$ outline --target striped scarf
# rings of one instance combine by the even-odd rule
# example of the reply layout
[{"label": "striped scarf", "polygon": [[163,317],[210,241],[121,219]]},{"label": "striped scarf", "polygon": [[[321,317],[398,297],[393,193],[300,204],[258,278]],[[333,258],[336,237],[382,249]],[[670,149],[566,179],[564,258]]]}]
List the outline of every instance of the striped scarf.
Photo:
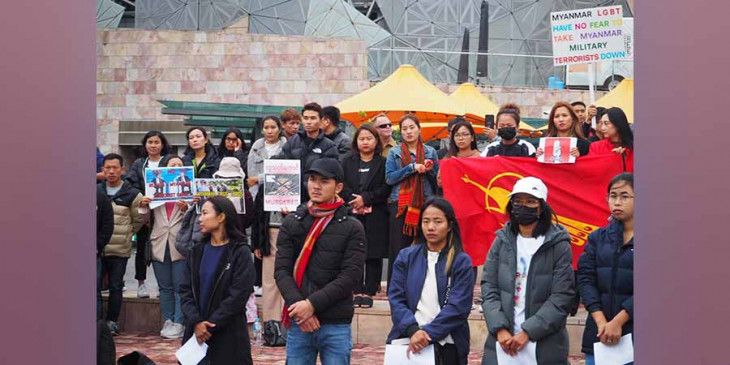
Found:
[{"label": "striped scarf", "polygon": [[[421,208],[424,202],[424,190],[423,186],[424,178],[424,174],[416,173],[406,178],[401,184],[399,189],[397,218],[405,213],[405,220],[403,230],[403,234],[409,236],[415,236]],[[416,148],[415,161],[412,160],[410,152],[405,142],[401,144],[402,163],[402,167],[406,167],[413,162],[417,164],[424,164],[425,158],[425,151],[423,143],[419,140]]]},{"label": "striped scarf", "polygon": [[[335,211],[344,204],[344,200],[337,195],[333,200],[327,203],[314,204],[311,200],[307,203],[308,213],[316,219],[310,228],[299,256],[296,261],[294,267],[294,275],[297,286],[301,288],[305,272],[315,244],[321,234],[334,217]],[[282,310],[282,323],[286,328],[290,328],[291,324],[291,319],[288,313],[288,306]]]}]

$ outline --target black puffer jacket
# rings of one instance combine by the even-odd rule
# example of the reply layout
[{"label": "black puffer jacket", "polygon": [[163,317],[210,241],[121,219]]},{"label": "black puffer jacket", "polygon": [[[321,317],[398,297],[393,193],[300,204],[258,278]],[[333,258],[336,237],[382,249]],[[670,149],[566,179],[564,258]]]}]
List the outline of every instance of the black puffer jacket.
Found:
[{"label": "black puffer jacket", "polygon": [[196,245],[191,252],[180,288],[181,307],[184,317],[185,333],[183,339],[183,344],[194,335],[194,325],[202,321],[208,321],[213,323],[217,326],[209,329],[213,337],[206,342],[209,346],[207,357],[212,365],[221,364],[253,364],[251,356],[250,342],[245,312],[245,304],[252,292],[255,279],[255,271],[251,252],[248,246],[242,243],[229,243],[226,250],[221,257],[216,273],[216,280],[209,300],[208,313],[200,313],[198,299],[200,295],[200,287],[199,274],[204,245],[208,245],[207,241]]},{"label": "black puffer jacket", "polygon": [[[578,262],[577,280],[583,303],[589,313],[601,310],[609,322],[622,310],[626,310],[631,318],[622,328],[622,336],[633,332],[633,253],[634,249],[633,240],[623,245],[623,224],[619,221],[613,221],[606,227],[600,229],[590,235],[583,253]],[[593,354],[593,344],[598,341],[596,324],[590,313],[587,319],[583,337],[582,351],[589,354]]]},{"label": "black puffer jacket", "polygon": [[[206,155],[194,173],[195,173],[195,178],[213,178],[213,174],[219,169],[220,159],[216,149],[209,143],[205,148]],[[188,148],[182,158],[184,166],[194,166],[193,161],[195,157],[194,152]]]},{"label": "black puffer jacket", "polygon": [[[130,168],[126,177],[126,178],[132,185],[135,188],[144,194],[145,192],[145,170],[148,166],[148,158],[146,157],[135,159]],[[164,158],[161,158],[159,162],[160,162],[159,167],[164,167]]]},{"label": "black puffer jacket", "polygon": [[[301,131],[286,142],[282,149],[281,153],[276,156],[277,159],[299,159],[301,162],[301,173],[307,171],[314,161],[321,158],[329,158],[338,159],[338,152],[337,145],[325,136],[324,132],[320,130],[318,137],[313,140],[308,137],[306,131]],[[306,179],[302,175],[301,194],[301,201],[305,202],[309,200],[308,192],[306,188]]]},{"label": "black puffer jacket", "polygon": [[334,216],[315,244],[306,269],[301,289],[297,286],[294,276],[294,265],[300,253],[309,230],[316,219],[309,214],[305,205],[300,205],[298,209],[284,219],[277,241],[277,255],[275,263],[275,280],[287,306],[302,300],[309,299],[321,324],[350,324],[354,313],[352,297],[352,293],[355,288],[362,285],[363,268],[366,256],[366,241],[365,232],[361,223],[348,213],[347,205],[342,205],[335,211]]}]

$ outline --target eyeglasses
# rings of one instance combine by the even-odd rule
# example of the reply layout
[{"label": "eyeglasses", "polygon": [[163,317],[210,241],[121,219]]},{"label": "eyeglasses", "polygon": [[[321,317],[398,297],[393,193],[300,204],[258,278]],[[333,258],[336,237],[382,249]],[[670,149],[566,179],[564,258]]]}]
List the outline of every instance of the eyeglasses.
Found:
[{"label": "eyeglasses", "polygon": [[238,140],[238,138],[226,138],[225,140],[228,142],[237,142]]},{"label": "eyeglasses", "polygon": [[388,123],[386,124],[382,124],[377,126],[377,128],[381,129],[385,129],[393,127],[391,126],[393,125]]},{"label": "eyeglasses", "polygon": [[515,199],[511,202],[514,207],[525,206],[532,208],[538,207],[540,205],[540,201],[537,199],[531,198],[527,198],[529,199]]},{"label": "eyeglasses", "polygon": [[454,137],[456,139],[463,139],[470,138],[471,136],[471,134],[467,133],[457,133],[459,134],[455,134]]},{"label": "eyeglasses", "polygon": [[623,194],[619,195],[615,194],[611,194],[607,196],[607,200],[610,202],[614,202],[618,201],[624,203],[624,202],[628,202],[629,200],[634,198],[634,196],[631,196],[627,194]]}]

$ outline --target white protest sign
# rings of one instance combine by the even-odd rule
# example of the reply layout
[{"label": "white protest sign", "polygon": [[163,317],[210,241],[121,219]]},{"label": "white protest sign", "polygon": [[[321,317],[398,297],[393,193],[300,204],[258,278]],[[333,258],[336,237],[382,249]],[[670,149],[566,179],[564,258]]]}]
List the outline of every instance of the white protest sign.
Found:
[{"label": "white protest sign", "polygon": [[557,12],[550,13],[554,64],[556,66],[627,58],[627,51],[624,37],[622,7],[618,6],[603,7]]}]

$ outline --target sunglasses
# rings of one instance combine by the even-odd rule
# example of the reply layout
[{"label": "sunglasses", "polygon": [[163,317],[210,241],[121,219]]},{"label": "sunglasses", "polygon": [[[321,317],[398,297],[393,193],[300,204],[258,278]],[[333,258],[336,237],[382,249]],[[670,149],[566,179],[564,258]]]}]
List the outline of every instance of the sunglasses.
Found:
[{"label": "sunglasses", "polygon": [[378,126],[377,127],[377,128],[382,129],[391,128],[392,126],[392,124],[382,124]]}]

